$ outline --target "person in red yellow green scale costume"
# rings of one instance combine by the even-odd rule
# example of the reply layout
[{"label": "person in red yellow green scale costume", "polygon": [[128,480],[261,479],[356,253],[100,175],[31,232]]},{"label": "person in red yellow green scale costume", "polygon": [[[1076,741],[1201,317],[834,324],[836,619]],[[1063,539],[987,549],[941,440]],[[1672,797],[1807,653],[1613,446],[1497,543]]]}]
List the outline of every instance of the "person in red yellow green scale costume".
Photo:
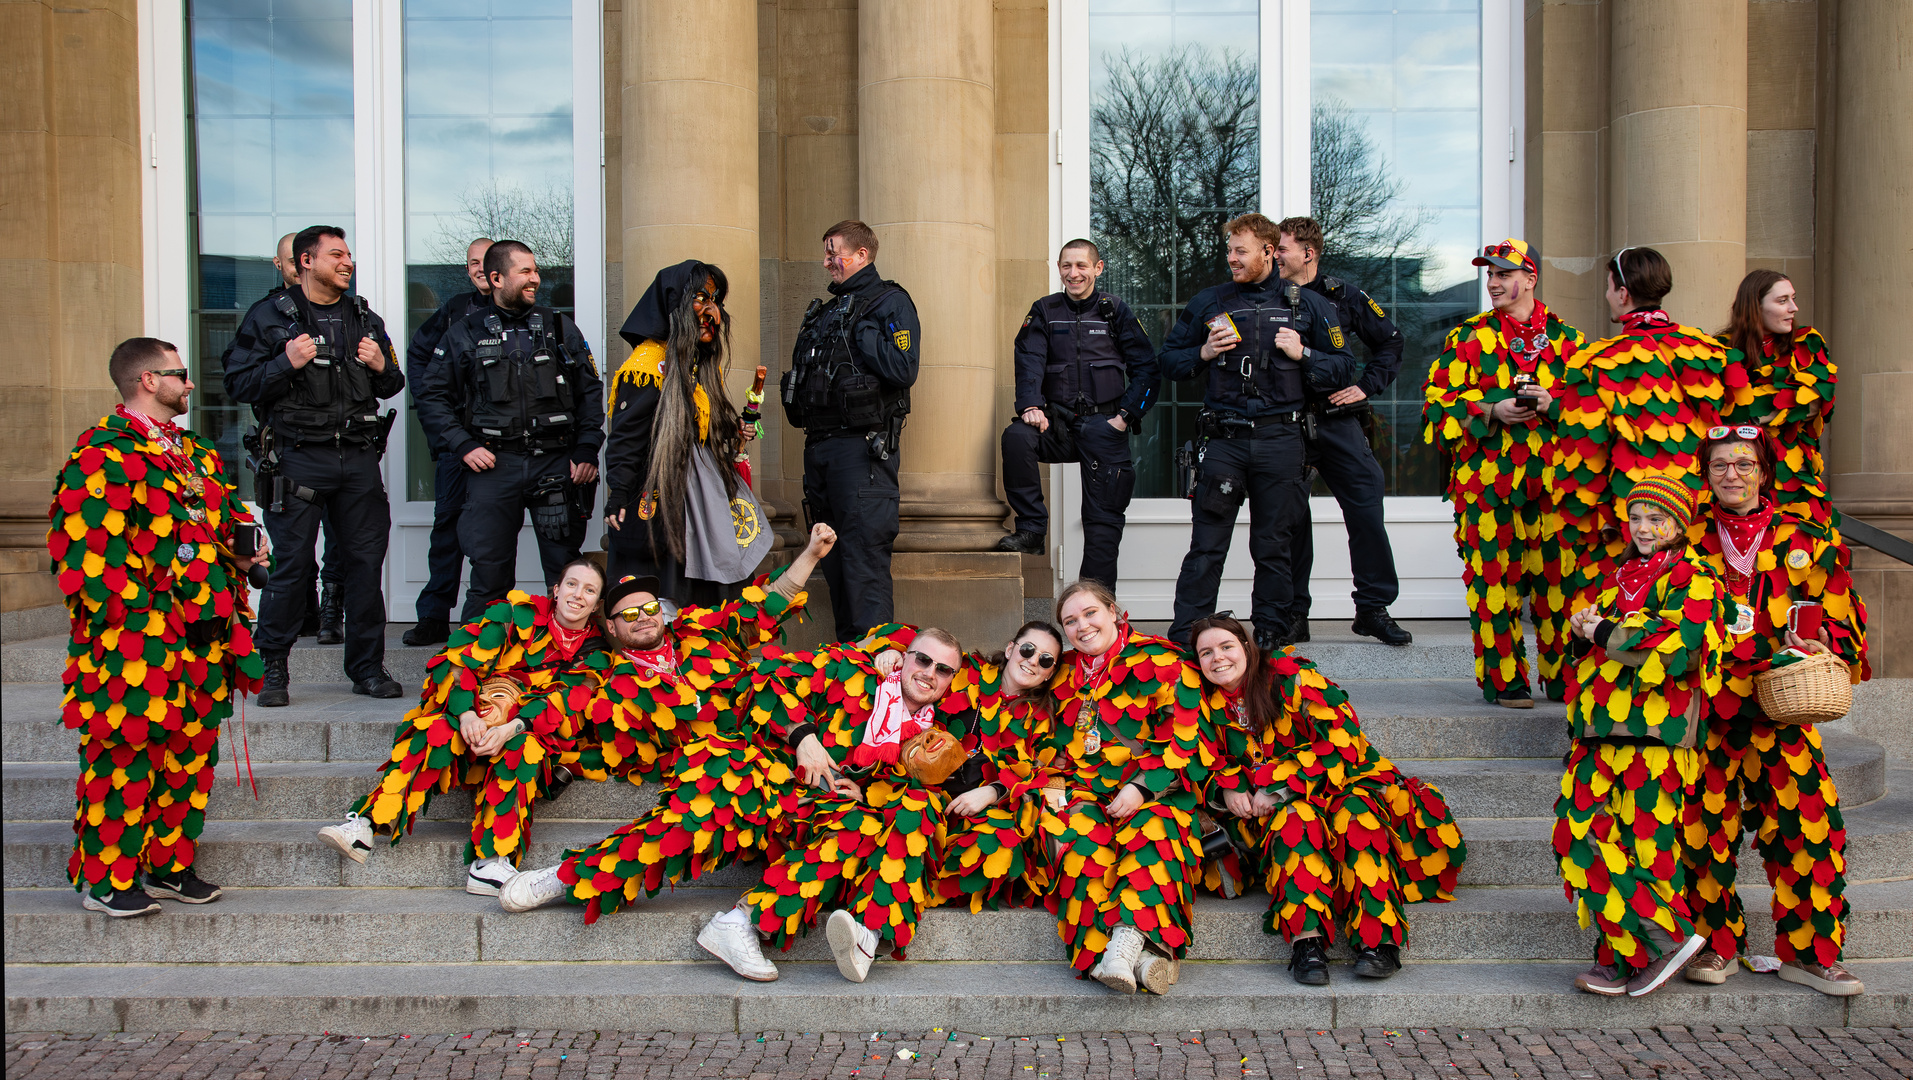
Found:
[{"label": "person in red yellow green scale costume", "polygon": [[1772,475],[1772,498],[1778,508],[1825,525],[1838,525],[1838,515],[1827,498],[1821,442],[1833,415],[1837,371],[1821,333],[1812,327],[1796,325],[1799,307],[1792,281],[1777,271],[1757,268],[1742,280],[1733,303],[1728,324],[1717,336],[1729,347],[1726,376],[1730,405],[1723,413],[1722,424],[1763,426],[1773,430],[1779,449]]},{"label": "person in red yellow green scale costume", "polygon": [[248,556],[233,553],[241,528],[258,535],[212,444],[174,422],[186,412],[193,384],[175,346],[155,338],[133,338],[116,346],[107,367],[123,403],[80,436],[55,481],[47,542],[53,570],[69,609],[72,636],[64,678],[63,723],[80,734],[74,846],[67,871],[86,908],[122,918],[158,912],[157,896],[194,904],[217,900],[221,892],[192,871],[218,754],[218,728],[231,713],[233,696],[258,691],[264,666],[252,643],[247,573],[268,559],[263,539]]},{"label": "person in red yellow green scale costume", "polygon": [[1067,586],[1058,597],[1058,616],[1069,647],[1051,689],[1057,703],[1051,736],[1037,747],[1038,763],[1044,774],[1040,826],[1051,885],[1046,904],[1056,918],[1073,969],[1126,994],[1141,988],[1161,995],[1174,983],[1191,941],[1193,893],[1200,879],[1201,847],[1196,830],[1197,788],[1216,765],[1215,748],[1205,731],[1198,674],[1172,642],[1133,630],[1107,585],[1087,578]]},{"label": "person in red yellow green scale costume", "polygon": [[1626,495],[1632,483],[1652,474],[1679,477],[1697,496],[1702,486],[1697,455],[1702,436],[1728,405],[1724,380],[1726,352],[1717,340],[1697,329],[1676,323],[1659,304],[1673,287],[1673,272],[1664,258],[1652,248],[1627,247],[1607,261],[1605,295],[1612,319],[1623,327],[1619,335],[1585,345],[1571,361],[1559,399],[1560,410],[1551,466],[1554,500],[1561,516],[1560,551],[1572,558],[1570,612],[1592,604],[1606,577],[1628,550]]},{"label": "person in red yellow green scale costume", "polygon": [[1772,910],[1780,977],[1837,996],[1861,993],[1863,985],[1840,964],[1844,939],[1845,831],[1839,801],[1814,725],[1775,722],[1762,712],[1752,681],[1788,649],[1807,653],[1832,652],[1843,661],[1854,684],[1867,678],[1866,609],[1849,575],[1850,554],[1833,527],[1775,506],[1774,471],[1780,452],[1769,429],[1741,425],[1712,429],[1702,447],[1712,498],[1709,510],[1688,532],[1696,551],[1724,579],[1730,603],[1723,688],[1708,703],[1701,783],[1686,829],[1691,875],[1687,896],[1699,931],[1710,939],[1708,947],[1687,970],[1689,980],[1717,985],[1733,973],[1747,946],[1743,909],[1735,887],[1741,831],[1752,830],[1773,891]]},{"label": "person in red yellow green scale costume", "polygon": [[486,607],[479,618],[453,630],[445,647],[428,664],[419,702],[396,724],[392,752],[372,790],[355,802],[342,823],[319,829],[319,840],[360,864],[372,852],[374,835],[388,835],[396,845],[436,795],[460,788],[474,792],[474,813],[465,855],[468,893],[493,896],[511,876],[528,843],[533,801],[550,785],[557,757],[580,733],[576,713],[542,706],[540,699],[551,693],[567,694],[586,680],[564,677],[588,658],[608,648],[595,618],[603,585],[602,572],[594,561],[580,557],[564,565],[549,596],[531,596],[516,589]]},{"label": "person in red yellow green scale costume", "polygon": [[1328,985],[1327,947],[1345,937],[1354,954],[1356,975],[1386,979],[1401,968],[1400,951],[1407,943],[1406,903],[1450,901],[1467,852],[1462,835],[1439,790],[1401,773],[1368,743],[1346,694],[1306,660],[1285,653],[1263,658],[1246,628],[1226,612],[1199,620],[1191,627],[1195,657],[1203,675],[1204,707],[1222,750],[1220,764],[1200,792],[1221,833],[1205,836],[1205,884],[1226,896],[1236,895],[1246,875],[1263,881],[1272,896],[1264,928],[1292,945],[1290,969],[1299,984]]},{"label": "person in red yellow green scale costume", "polygon": [[[942,821],[950,801],[941,786],[963,762],[963,748],[939,722],[938,705],[948,693],[964,655],[953,637],[941,629],[883,627],[861,646],[839,644],[767,658],[759,664],[749,721],[767,745],[786,747],[807,790],[777,825],[781,852],[735,907],[714,917],[697,936],[698,944],[748,980],[772,981],[778,970],[763,955],[759,938],[785,949],[828,913],[826,932],[839,972],[852,982],[863,982],[878,955],[904,956],[922,912],[932,899]],[[875,664],[875,654],[907,641],[906,660],[888,675]]]},{"label": "person in red yellow green scale costume", "polygon": [[[519,913],[563,901],[583,906],[587,924],[634,901],[767,851],[776,822],[797,804],[787,752],[759,745],[746,716],[755,685],[755,649],[764,648],[808,601],[803,589],[817,564],[836,542],[836,532],[821,522],[813,527],[805,548],[782,574],[747,585],[738,601],[668,615],[655,578],[628,576],[613,587],[606,604],[618,658],[597,694],[584,708],[595,737],[580,757],[584,775],[656,779],[663,787],[654,807],[595,844],[567,851],[561,863],[514,876],[499,893],[502,908]],[[687,706],[694,715],[684,724],[675,720]]]},{"label": "person in red yellow green scale costume", "polygon": [[1449,333],[1443,352],[1431,365],[1425,387],[1424,440],[1439,446],[1456,520],[1455,534],[1474,638],[1476,678],[1485,698],[1509,708],[1532,709],[1531,679],[1520,615],[1524,598],[1536,625],[1538,673],[1549,697],[1559,700],[1564,695],[1562,660],[1567,643],[1568,590],[1574,554],[1559,543],[1559,520],[1546,475],[1553,453],[1563,385],[1569,362],[1586,340],[1535,296],[1540,256],[1525,241],[1510,239],[1486,248],[1473,264],[1486,267],[1491,309],[1466,320]]},{"label": "person in red yellow green scale costume", "polygon": [[1682,889],[1684,820],[1701,773],[1706,702],[1722,688],[1720,658],[1726,626],[1724,590],[1710,568],[1687,544],[1686,532],[1694,517],[1694,495],[1681,479],[1650,474],[1632,485],[1626,497],[1629,547],[1600,587],[1594,605],[1579,609],[1570,617],[1574,658],[1567,712],[1573,741],[1555,808],[1553,846],[1569,898],[1576,900],[1581,924],[1600,930],[1594,966],[1575,980],[1576,987],[1592,994],[1641,996],[1659,989],[1707,945],[1706,935],[1697,931]]}]

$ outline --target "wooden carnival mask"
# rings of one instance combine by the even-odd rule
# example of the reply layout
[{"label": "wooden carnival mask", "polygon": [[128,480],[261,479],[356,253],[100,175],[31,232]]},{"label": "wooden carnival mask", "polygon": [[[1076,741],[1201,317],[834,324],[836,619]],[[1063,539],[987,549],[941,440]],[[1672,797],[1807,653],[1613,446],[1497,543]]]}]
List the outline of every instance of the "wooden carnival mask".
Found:
[{"label": "wooden carnival mask", "polygon": [[483,680],[477,693],[476,711],[487,728],[496,727],[513,720],[524,698],[524,687],[515,680],[501,675]]},{"label": "wooden carnival mask", "polygon": [[940,786],[966,762],[967,754],[958,740],[945,729],[934,725],[903,742],[899,759],[906,773],[927,787]]}]

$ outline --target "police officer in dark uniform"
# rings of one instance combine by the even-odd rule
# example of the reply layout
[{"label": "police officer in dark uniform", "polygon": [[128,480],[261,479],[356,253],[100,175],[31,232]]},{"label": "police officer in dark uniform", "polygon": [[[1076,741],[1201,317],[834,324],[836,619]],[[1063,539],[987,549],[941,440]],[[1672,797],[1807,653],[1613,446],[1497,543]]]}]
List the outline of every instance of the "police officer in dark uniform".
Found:
[{"label": "police officer in dark uniform", "polygon": [[[1399,370],[1405,341],[1377,303],[1358,286],[1319,272],[1324,242],[1319,224],[1310,217],[1291,217],[1280,222],[1281,240],[1275,253],[1280,277],[1322,295],[1334,303],[1340,324],[1367,344],[1372,356],[1355,381],[1328,394],[1310,393],[1309,407],[1315,418],[1309,458],[1340,506],[1349,539],[1356,616],[1350,630],[1395,646],[1411,644],[1413,635],[1394,621],[1387,609],[1399,596],[1399,584],[1384,518],[1385,476],[1373,453],[1361,419],[1372,410],[1367,402],[1386,391]],[[1306,518],[1291,549],[1294,614],[1290,635],[1297,642],[1309,641],[1310,579],[1313,564],[1312,525]]]},{"label": "police officer in dark uniform", "polygon": [[1231,220],[1226,227],[1232,283],[1204,290],[1192,298],[1166,339],[1160,358],[1165,377],[1183,380],[1206,372],[1202,435],[1193,491],[1191,546],[1178,578],[1170,638],[1187,643],[1192,622],[1213,612],[1236,517],[1245,498],[1251,512],[1251,554],[1255,565],[1253,607],[1258,645],[1269,651],[1289,644],[1292,592],[1288,552],[1296,530],[1306,519],[1308,462],[1306,449],[1307,393],[1349,385],[1355,368],[1332,304],[1318,294],[1279,278],[1273,256],[1280,236],[1274,222],[1254,212]]},{"label": "police officer in dark uniform", "polygon": [[471,621],[515,586],[518,535],[529,509],[546,583],[555,584],[565,563],[577,556],[595,503],[599,453],[603,440],[603,389],[587,343],[572,319],[535,302],[540,280],[533,252],[521,242],[506,239],[490,246],[483,264],[491,285],[491,306],[472,312],[448,328],[442,346],[444,353],[415,392],[422,425],[467,467],[466,500],[458,522],[459,546],[472,567],[462,619]]},{"label": "police officer in dark uniform", "polygon": [[354,266],[342,228],[315,225],[300,232],[293,243],[300,284],[253,308],[237,332],[223,377],[231,399],[252,405],[265,421],[250,448],[260,469],[258,495],[278,562],[264,591],[255,638],[266,667],[259,705],[273,707],[289,704],[287,658],[303,620],[316,572],[314,548],[322,517],[337,530],[345,606],[344,667],[356,693],[396,699],[403,691],[383,667],[385,616],[381,577],[391,518],[380,463],[395,411],[379,414],[379,402],[402,391],[405,381],[382,320],[357,296],[347,295]]},{"label": "police officer in dark uniform", "polygon": [[[427,446],[434,465],[434,513],[428,552],[428,582],[416,598],[416,623],[401,639],[407,646],[430,646],[448,641],[450,610],[457,595],[463,560],[456,533],[465,498],[468,469],[462,459],[443,443],[443,433],[425,429]],[[491,305],[491,282],[484,269],[484,258],[493,242],[481,236],[467,247],[467,274],[475,289],[451,297],[417,329],[408,347],[406,372],[416,408],[418,389],[428,381],[428,371],[443,360],[443,338],[451,325]]]},{"label": "police officer in dark uniform", "polygon": [[1048,523],[1038,462],[1081,462],[1084,549],[1079,576],[1116,586],[1118,552],[1136,477],[1127,443],[1158,391],[1159,368],[1151,341],[1123,301],[1095,288],[1104,266],[1095,244],[1076,238],[1059,252],[1058,269],[1065,290],[1035,301],[1015,340],[1017,415],[1002,435],[1003,479],[1007,499],[1016,515],[1016,529],[995,546],[999,552],[1043,553]]},{"label": "police officer in dark uniform", "polygon": [[781,378],[780,393],[790,423],[805,430],[804,503],[808,521],[830,524],[840,540],[820,564],[830,590],[837,640],[857,640],[872,626],[893,621],[891,554],[899,523],[898,455],[901,432],[919,370],[920,325],[914,303],[901,285],[882,279],[872,262],[879,246],[874,232],[861,221],[845,220],[823,235],[831,301],[813,300],[797,338],[792,369]]}]

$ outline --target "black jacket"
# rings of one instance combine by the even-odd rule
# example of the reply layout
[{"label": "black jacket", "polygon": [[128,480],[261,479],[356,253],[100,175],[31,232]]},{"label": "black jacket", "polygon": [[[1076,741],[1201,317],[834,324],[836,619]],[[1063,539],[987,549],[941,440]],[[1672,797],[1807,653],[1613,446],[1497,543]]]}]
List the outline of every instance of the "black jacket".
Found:
[{"label": "black jacket", "polygon": [[[1081,302],[1071,300],[1066,293],[1051,294],[1035,302],[1015,338],[1015,413],[1046,404],[1045,386],[1051,365],[1075,361],[1084,350],[1084,343],[1073,339],[1078,326],[1076,315],[1107,323],[1108,354],[1121,362],[1127,382],[1121,397],[1120,409],[1132,431],[1149,408],[1159,388],[1160,370],[1153,346],[1137,318],[1122,300],[1098,289]],[[1095,313],[1104,298],[1112,302],[1114,311],[1106,321]],[[1064,371],[1062,382],[1073,387],[1086,375]],[[1070,316],[1067,323],[1057,316]]]},{"label": "black jacket", "polygon": [[[919,373],[921,325],[913,302],[906,290],[898,287],[892,289],[859,317],[854,327],[852,341],[857,363],[867,372],[893,387],[907,389],[914,385]],[[827,287],[833,297],[870,297],[888,290],[873,261],[842,283],[832,283]]]},{"label": "black jacket", "polygon": [[[1209,336],[1208,320],[1224,309],[1224,301],[1233,293],[1252,303],[1286,303],[1284,292],[1288,284],[1272,272],[1264,281],[1252,284],[1226,284],[1205,289],[1190,300],[1167,337],[1160,355],[1163,376],[1180,381],[1207,373],[1204,404],[1211,409],[1240,415],[1246,412],[1225,380],[1224,369],[1232,371],[1241,363],[1247,342],[1206,362],[1199,353]],[[1305,379],[1316,387],[1352,385],[1355,375],[1355,360],[1348,351],[1333,303],[1318,293],[1298,286],[1297,315],[1306,325],[1299,331],[1305,348],[1299,363]],[[1253,417],[1303,408],[1304,402],[1299,399],[1268,402],[1260,409],[1247,414]]]},{"label": "black jacket", "polygon": [[[295,368],[285,352],[288,342],[311,331],[311,306],[300,289],[274,290],[249,308],[224,357],[223,385],[230,399],[254,406],[255,413],[266,421],[291,391]],[[357,297],[349,293],[338,302],[339,310],[348,310],[348,324],[357,326],[357,336],[333,344],[342,362],[356,364],[359,338],[370,336],[387,359],[382,371],[367,372],[370,395],[379,401],[403,391],[406,381],[382,319],[367,307],[360,315]],[[299,318],[288,317],[277,302],[281,295],[292,297]]]},{"label": "black jacket", "polygon": [[[443,357],[442,341],[450,325],[475,311],[483,310],[492,304],[489,295],[475,290],[456,295],[446,301],[415,332],[408,346],[405,374],[412,389],[413,405],[417,409],[417,389],[425,382],[430,368]],[[425,432],[430,456],[435,460],[448,449],[442,442],[441,434],[426,427]]]},{"label": "black jacket", "polygon": [[1318,274],[1305,288],[1325,296],[1336,306],[1342,328],[1351,331],[1369,347],[1371,357],[1355,383],[1369,399],[1379,398],[1396,378],[1402,361],[1404,338],[1378,303],[1362,289],[1339,278]]},{"label": "black jacket", "polygon": [[423,428],[441,433],[443,447],[461,457],[486,442],[466,425],[470,404],[479,391],[480,367],[476,353],[479,343],[489,337],[484,320],[495,313],[508,331],[524,330],[533,311],[541,313],[547,329],[559,338],[573,389],[570,461],[596,464],[603,441],[603,389],[590,349],[573,319],[541,305],[513,314],[493,304],[472,312],[450,324],[442,343],[443,359],[429,367],[426,379],[413,390]]}]

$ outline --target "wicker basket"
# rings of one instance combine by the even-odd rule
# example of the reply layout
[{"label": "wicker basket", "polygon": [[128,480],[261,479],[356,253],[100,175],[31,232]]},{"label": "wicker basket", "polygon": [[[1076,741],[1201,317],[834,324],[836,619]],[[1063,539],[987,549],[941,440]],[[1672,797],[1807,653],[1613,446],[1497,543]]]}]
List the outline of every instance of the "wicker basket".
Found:
[{"label": "wicker basket", "polygon": [[1769,669],[1754,676],[1757,699],[1763,712],[1771,723],[1801,725],[1832,721],[1844,716],[1852,706],[1852,691],[1848,665],[1833,653],[1819,653],[1785,667]]}]

